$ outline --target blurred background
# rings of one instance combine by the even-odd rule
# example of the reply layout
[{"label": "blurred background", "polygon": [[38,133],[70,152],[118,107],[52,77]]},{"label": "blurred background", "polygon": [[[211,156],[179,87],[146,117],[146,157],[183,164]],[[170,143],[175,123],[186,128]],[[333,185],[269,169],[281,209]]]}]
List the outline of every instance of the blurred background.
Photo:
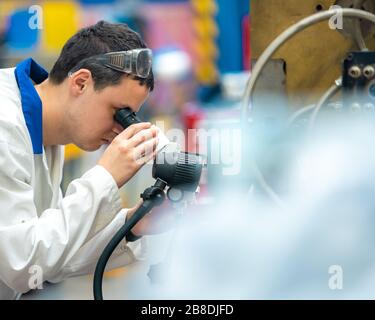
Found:
[{"label": "blurred background", "polygon": [[[151,238],[149,264],[112,271],[105,277],[104,296],[113,299],[134,298],[277,299],[324,298],[375,298],[373,286],[375,265],[372,252],[374,236],[374,174],[375,154],[373,150],[375,99],[375,36],[373,24],[362,18],[359,25],[346,19],[343,28],[334,31],[325,21],[313,25],[287,41],[269,57],[261,70],[256,69],[256,62],[274,39],[290,26],[311,15],[322,13],[333,5],[361,9],[369,13],[375,13],[375,4],[372,0],[113,0],[48,1],[0,0],[0,67],[11,67],[29,55],[49,70],[67,39],[81,28],[102,20],[125,23],[140,33],[154,53],[155,90],[141,110],[140,117],[158,125],[172,141],[178,142],[182,150],[203,153],[208,165],[202,177],[196,204],[188,208],[177,230]],[[70,144],[66,149],[63,187],[94,165],[104,149],[87,154]],[[91,299],[91,277],[81,277],[64,283],[36,296],[32,294],[24,298]],[[148,164],[121,190],[124,206],[133,206],[144,189],[152,184],[151,168]],[[42,23],[34,28],[29,27],[30,16],[40,14]],[[256,92],[249,93],[249,77],[256,80]]]},{"label": "blurred background", "polygon": [[[0,67],[12,67],[23,59],[31,56],[48,70],[52,67],[67,39],[81,28],[102,20],[125,23],[141,34],[154,54],[154,71],[157,83],[154,91],[140,113],[141,118],[148,121],[161,123],[165,132],[172,128],[178,128],[184,131],[200,127],[209,113],[217,114],[217,118],[223,119],[235,112],[236,104],[240,99],[245,85],[250,64],[249,14],[250,2],[246,0],[229,1],[225,0],[101,0],[45,1],[0,0]],[[66,147],[66,164],[64,174],[64,189],[72,178],[77,177],[94,165],[102,150],[93,154],[84,153],[72,144]],[[149,171],[144,170],[123,191],[124,205],[131,206],[138,200],[139,193],[150,184]],[[194,139],[190,143],[186,140],[182,148],[191,151],[195,151]],[[31,17],[38,17],[42,19],[32,21],[34,27],[30,29],[29,24]]]}]

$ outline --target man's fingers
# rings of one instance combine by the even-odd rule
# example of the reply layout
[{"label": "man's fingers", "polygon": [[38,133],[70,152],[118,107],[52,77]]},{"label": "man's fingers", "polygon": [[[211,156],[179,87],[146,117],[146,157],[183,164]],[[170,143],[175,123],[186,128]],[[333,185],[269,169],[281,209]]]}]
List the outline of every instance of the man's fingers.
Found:
[{"label": "man's fingers", "polygon": [[141,122],[143,123],[134,124],[125,129],[120,135],[121,137],[122,135],[125,139],[129,139],[139,132],[139,131],[150,128],[152,126],[151,123],[145,122]]},{"label": "man's fingers", "polygon": [[156,137],[150,140],[143,143],[137,146],[134,150],[134,158],[137,160],[141,158],[146,157],[151,154],[155,152],[157,144],[158,144],[158,138]]},{"label": "man's fingers", "polygon": [[153,151],[153,152],[147,155],[136,160],[137,163],[141,166],[142,166],[151,161],[156,157],[157,152],[155,151]]},{"label": "man's fingers", "polygon": [[133,147],[134,148],[145,142],[150,140],[156,137],[157,133],[157,131],[155,127],[150,127],[152,128],[142,130],[136,133],[133,137],[129,139],[129,147]]}]

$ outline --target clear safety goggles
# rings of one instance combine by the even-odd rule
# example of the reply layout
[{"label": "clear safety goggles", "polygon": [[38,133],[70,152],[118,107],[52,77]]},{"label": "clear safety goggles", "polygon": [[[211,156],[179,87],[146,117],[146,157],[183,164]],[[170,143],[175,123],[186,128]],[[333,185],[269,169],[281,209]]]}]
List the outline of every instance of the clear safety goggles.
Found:
[{"label": "clear safety goggles", "polygon": [[109,68],[122,72],[129,74],[135,75],[141,78],[147,78],[150,73],[152,65],[152,50],[145,48],[140,48],[126,51],[112,52],[107,53],[90,57],[81,61],[80,63],[69,72],[69,76],[80,69],[84,61],[90,60],[94,59],[94,60],[99,62],[103,65]]}]

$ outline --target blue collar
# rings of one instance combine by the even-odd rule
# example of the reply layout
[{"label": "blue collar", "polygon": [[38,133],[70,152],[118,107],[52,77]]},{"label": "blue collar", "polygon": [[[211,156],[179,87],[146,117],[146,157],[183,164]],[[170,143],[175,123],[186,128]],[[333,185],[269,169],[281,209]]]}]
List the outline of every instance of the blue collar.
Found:
[{"label": "blue collar", "polygon": [[21,96],[22,108],[25,120],[32,142],[33,150],[34,154],[43,154],[42,106],[42,103],[32,81],[37,84],[39,84],[48,78],[48,73],[32,59],[30,58],[18,64],[15,70],[15,75]]}]

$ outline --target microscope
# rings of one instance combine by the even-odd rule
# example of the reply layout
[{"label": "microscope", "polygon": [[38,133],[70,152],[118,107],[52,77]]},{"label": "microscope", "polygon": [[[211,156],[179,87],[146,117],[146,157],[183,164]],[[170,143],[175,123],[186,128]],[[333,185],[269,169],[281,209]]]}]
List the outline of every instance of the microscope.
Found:
[{"label": "microscope", "polygon": [[[203,162],[201,155],[186,152],[170,151],[167,145],[159,151],[154,161],[152,171],[152,175],[155,180],[155,184],[145,190],[141,195],[143,202],[142,204],[113,237],[105,248],[98,261],[95,271],[93,288],[95,300],[103,300],[102,287],[103,274],[107,263],[111,255],[122,239],[126,237],[137,223],[140,220],[156,206],[162,204],[165,199],[165,189],[168,188],[167,193],[167,198],[175,204],[182,203],[188,194],[193,194],[197,190],[202,172]],[[142,122],[138,115],[129,108],[123,108],[116,112],[114,119],[125,129],[131,125]]]}]

